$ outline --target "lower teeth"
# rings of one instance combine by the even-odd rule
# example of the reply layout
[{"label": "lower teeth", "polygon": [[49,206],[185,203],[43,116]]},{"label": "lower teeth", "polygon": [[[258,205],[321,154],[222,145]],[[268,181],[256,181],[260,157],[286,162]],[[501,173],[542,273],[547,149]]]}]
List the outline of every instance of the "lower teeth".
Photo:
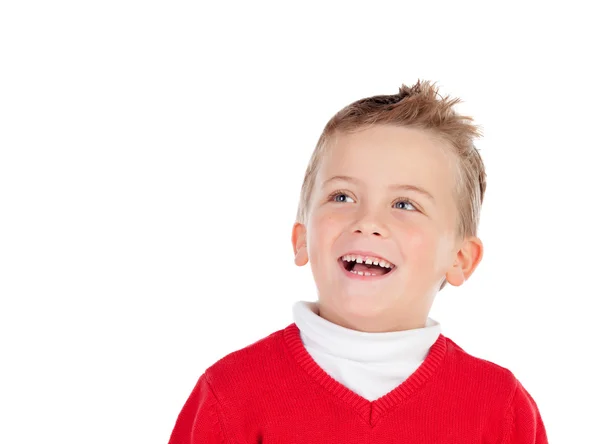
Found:
[{"label": "lower teeth", "polygon": [[350,270],[350,272],[355,274],[369,276],[376,276],[376,274],[367,272],[356,271]]}]

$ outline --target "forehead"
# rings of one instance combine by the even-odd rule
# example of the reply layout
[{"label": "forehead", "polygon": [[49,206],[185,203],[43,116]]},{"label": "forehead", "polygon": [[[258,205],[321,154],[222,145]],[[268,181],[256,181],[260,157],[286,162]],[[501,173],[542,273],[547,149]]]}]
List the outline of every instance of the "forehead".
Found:
[{"label": "forehead", "polygon": [[418,186],[425,189],[435,197],[438,196],[442,199],[451,195],[456,179],[455,169],[456,165],[454,156],[446,143],[427,132],[418,129],[386,125],[376,125],[355,133],[337,133],[331,140],[322,159],[317,178],[317,186],[321,186],[329,178],[338,175],[351,176],[372,187],[386,187],[397,184]]}]

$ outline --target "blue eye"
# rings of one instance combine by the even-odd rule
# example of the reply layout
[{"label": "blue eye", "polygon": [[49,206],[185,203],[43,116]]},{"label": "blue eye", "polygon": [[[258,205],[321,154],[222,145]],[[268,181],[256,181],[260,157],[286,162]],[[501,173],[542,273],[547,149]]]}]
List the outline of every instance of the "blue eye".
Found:
[{"label": "blue eye", "polygon": [[[341,191],[336,191],[329,196],[329,201],[332,201],[336,203],[355,203],[354,199],[349,196],[348,194]],[[417,211],[416,207],[411,200],[406,198],[402,198],[393,203],[393,208],[398,209],[409,209],[405,207],[398,206],[398,204],[402,204],[409,205],[412,209],[409,211]]]},{"label": "blue eye", "polygon": [[334,202],[339,203],[349,202],[354,202],[353,199],[346,194],[342,192],[335,192],[330,196],[330,200],[332,199]]},{"label": "blue eye", "polygon": [[407,204],[411,206],[412,208],[416,210],[416,209],[410,200],[404,199],[400,200],[399,200],[394,203],[394,208],[400,209],[404,209],[399,207],[398,208],[397,204]]}]

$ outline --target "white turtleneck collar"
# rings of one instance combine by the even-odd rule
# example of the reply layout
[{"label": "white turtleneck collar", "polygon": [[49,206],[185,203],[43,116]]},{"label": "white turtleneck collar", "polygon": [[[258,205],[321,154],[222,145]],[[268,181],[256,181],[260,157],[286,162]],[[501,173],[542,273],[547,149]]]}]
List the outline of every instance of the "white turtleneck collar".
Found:
[{"label": "white turtleneck collar", "polygon": [[425,327],[403,331],[376,333],[362,332],[346,328],[333,323],[319,316],[318,302],[298,301],[293,306],[293,319],[299,330],[302,341],[307,351],[319,366],[333,378],[364,398],[372,401],[384,395],[402,383],[421,365],[428,353],[430,348],[437,340],[441,332],[440,323],[431,318],[427,318]]}]

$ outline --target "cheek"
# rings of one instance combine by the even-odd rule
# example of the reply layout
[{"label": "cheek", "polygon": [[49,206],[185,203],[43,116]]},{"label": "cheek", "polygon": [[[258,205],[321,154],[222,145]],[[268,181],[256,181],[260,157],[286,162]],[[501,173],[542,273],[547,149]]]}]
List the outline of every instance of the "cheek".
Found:
[{"label": "cheek", "polygon": [[437,274],[440,271],[448,268],[449,257],[448,252],[449,245],[444,236],[438,231],[433,229],[429,230],[421,228],[406,232],[401,243],[404,257],[413,274],[427,275],[432,272]]},{"label": "cheek", "polygon": [[307,227],[307,243],[309,259],[313,261],[318,261],[319,257],[324,253],[330,251],[332,243],[339,233],[341,224],[340,219],[330,214],[316,214],[311,219]]},{"label": "cheek", "polygon": [[434,256],[437,249],[436,243],[437,235],[433,232],[422,226],[419,227],[416,226],[402,231],[401,246],[406,255],[414,261],[419,262],[425,262],[430,261],[432,256]]}]

